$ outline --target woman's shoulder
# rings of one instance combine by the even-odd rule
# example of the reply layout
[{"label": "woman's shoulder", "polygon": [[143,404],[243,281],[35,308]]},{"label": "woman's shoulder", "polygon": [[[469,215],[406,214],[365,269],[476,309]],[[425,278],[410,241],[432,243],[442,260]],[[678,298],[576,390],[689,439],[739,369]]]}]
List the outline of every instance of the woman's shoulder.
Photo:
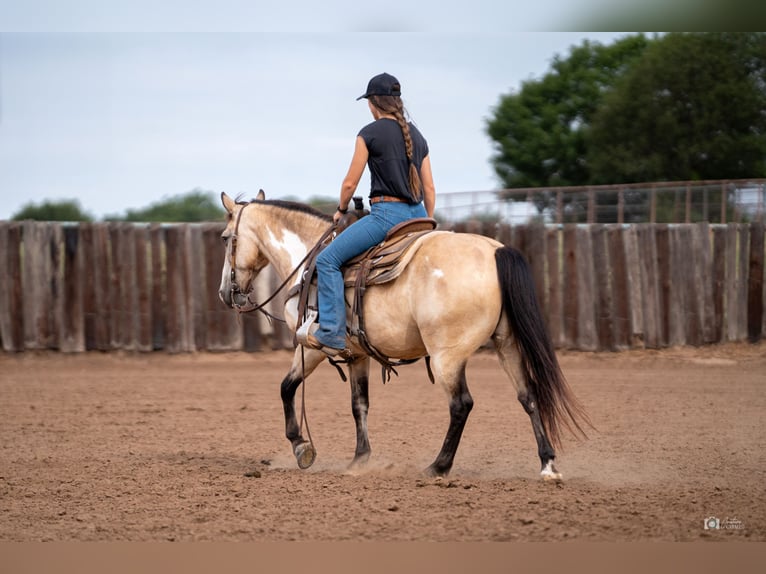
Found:
[{"label": "woman's shoulder", "polygon": [[362,127],[359,132],[361,135],[364,131],[368,133],[375,130],[377,122],[373,120],[373,122],[367,124]]},{"label": "woman's shoulder", "polygon": [[365,125],[357,134],[365,139],[372,137],[380,138],[381,137],[391,137],[396,133],[400,133],[401,129],[396,121],[386,118],[382,118]]},{"label": "woman's shoulder", "polygon": [[425,137],[419,129],[414,123],[410,122],[409,123],[411,137],[415,140],[420,140],[425,145],[427,145],[427,141]]}]

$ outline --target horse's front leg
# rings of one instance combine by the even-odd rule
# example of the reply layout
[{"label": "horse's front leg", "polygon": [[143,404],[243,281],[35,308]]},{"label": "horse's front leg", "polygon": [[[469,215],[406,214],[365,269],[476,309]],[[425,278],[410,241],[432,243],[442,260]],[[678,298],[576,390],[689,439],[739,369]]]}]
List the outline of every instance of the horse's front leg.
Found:
[{"label": "horse's front leg", "polygon": [[295,395],[298,388],[303,381],[304,377],[308,377],[324,359],[325,355],[319,351],[307,350],[303,351],[304,355],[302,360],[302,349],[300,345],[296,350],[290,370],[281,383],[281,396],[285,415],[286,435],[292,446],[299,468],[306,469],[312,465],[316,457],[316,453],[311,443],[304,439],[295,413]]},{"label": "horse's front leg", "polygon": [[356,426],[356,447],[354,457],[350,465],[351,469],[357,468],[368,461],[371,451],[368,437],[367,416],[369,405],[369,371],[370,359],[366,356],[362,356],[353,361],[350,365],[351,406]]}]

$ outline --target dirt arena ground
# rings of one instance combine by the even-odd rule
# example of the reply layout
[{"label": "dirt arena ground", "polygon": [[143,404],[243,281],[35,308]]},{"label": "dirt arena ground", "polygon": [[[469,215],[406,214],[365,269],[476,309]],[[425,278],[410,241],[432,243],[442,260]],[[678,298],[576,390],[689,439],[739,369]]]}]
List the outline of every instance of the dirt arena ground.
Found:
[{"label": "dirt arena ground", "polygon": [[[531,426],[492,353],[478,353],[469,364],[468,380],[475,402],[451,475],[445,479],[425,478],[420,472],[435,458],[448,423],[446,394],[428,382],[422,363],[400,369],[400,376],[383,386],[376,367],[371,373],[369,429],[374,454],[364,473],[346,473],[355,442],[348,387],[328,364],[320,367],[307,386],[307,413],[319,457],[309,471],[298,470],[285,437],[279,384],[290,362],[290,353],[169,355],[92,354],[71,356],[52,353],[0,356],[0,541],[283,541],[287,540],[464,541],[766,541],[766,344],[610,354],[560,353],[563,370],[598,428],[585,443],[568,440],[557,461],[566,481],[559,485],[542,483]],[[704,518],[718,517],[720,529],[703,529]]]}]

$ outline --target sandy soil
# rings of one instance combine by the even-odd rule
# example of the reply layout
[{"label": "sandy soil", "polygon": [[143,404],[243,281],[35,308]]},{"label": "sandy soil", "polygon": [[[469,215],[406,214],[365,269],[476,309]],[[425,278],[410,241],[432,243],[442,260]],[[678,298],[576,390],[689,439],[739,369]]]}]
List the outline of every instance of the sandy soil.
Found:
[{"label": "sandy soil", "polygon": [[[328,364],[321,366],[307,384],[307,414],[319,457],[308,471],[298,470],[285,437],[279,384],[290,362],[290,353],[167,355],[92,354],[73,356],[50,353],[0,356],[0,541],[271,541],[280,540],[561,541],[627,541],[766,540],[766,344],[604,354],[560,353],[563,370],[598,428],[586,442],[567,441],[557,461],[566,481],[559,485],[540,482],[536,447],[529,422],[492,354],[478,353],[469,364],[468,379],[475,402],[451,475],[445,479],[426,478],[421,472],[436,456],[448,422],[446,394],[428,382],[422,363],[400,369],[400,376],[383,386],[375,367],[371,377],[370,437],[374,455],[363,473],[347,474],[355,442],[348,387]],[[712,516],[721,520],[721,530],[704,530],[702,520]]]}]

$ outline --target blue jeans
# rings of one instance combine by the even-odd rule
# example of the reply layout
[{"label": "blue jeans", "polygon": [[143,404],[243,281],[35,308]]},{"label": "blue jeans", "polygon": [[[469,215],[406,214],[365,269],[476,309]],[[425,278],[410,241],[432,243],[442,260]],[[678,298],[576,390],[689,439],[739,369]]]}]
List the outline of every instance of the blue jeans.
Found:
[{"label": "blue jeans", "polygon": [[343,275],[340,269],[345,262],[382,241],[389,230],[397,224],[410,219],[428,216],[422,203],[416,205],[394,202],[380,202],[372,205],[370,215],[362,218],[347,228],[332,241],[317,257],[319,323],[321,327],[313,334],[324,346],[341,349],[345,348],[346,330],[346,309],[344,293]]}]

